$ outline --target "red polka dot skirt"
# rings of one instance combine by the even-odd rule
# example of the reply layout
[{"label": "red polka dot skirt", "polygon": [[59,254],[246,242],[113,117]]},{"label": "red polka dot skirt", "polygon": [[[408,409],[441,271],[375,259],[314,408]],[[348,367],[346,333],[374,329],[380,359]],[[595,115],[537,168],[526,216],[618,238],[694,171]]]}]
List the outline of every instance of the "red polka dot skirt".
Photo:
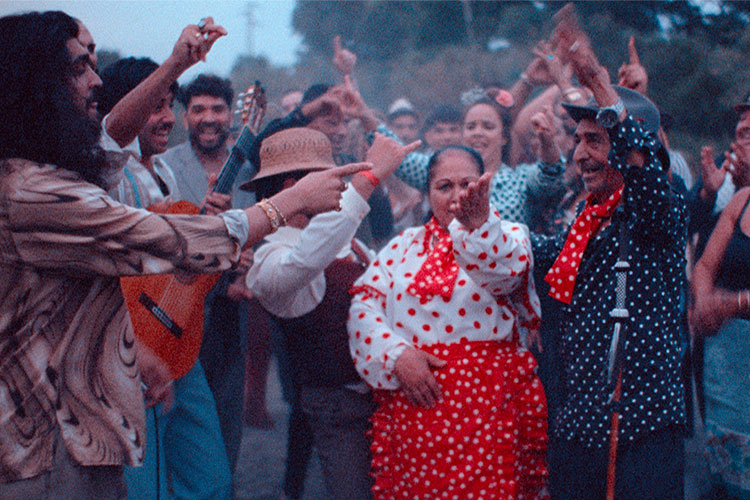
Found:
[{"label": "red polka dot skirt", "polygon": [[374,500],[465,499],[482,500],[547,499],[547,416],[546,401],[541,384],[535,373],[536,362],[528,351],[520,350],[515,342],[462,342],[451,344],[436,344],[420,348],[448,362],[445,368],[433,371],[441,387],[443,398],[434,408],[426,409],[412,406],[401,391],[376,391],[375,397],[379,407],[373,416],[372,440],[374,487]]}]

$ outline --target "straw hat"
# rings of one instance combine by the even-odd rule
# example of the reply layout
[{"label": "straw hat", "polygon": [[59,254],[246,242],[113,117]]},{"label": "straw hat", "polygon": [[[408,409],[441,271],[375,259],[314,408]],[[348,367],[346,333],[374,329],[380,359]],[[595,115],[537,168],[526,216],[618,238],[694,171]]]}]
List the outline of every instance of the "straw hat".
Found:
[{"label": "straw hat", "polygon": [[257,180],[289,172],[321,170],[331,168],[336,166],[333,159],[331,144],[326,135],[318,131],[308,128],[291,128],[276,133],[263,140],[260,151],[260,169],[258,174],[250,181],[242,185],[241,189],[253,191]]}]

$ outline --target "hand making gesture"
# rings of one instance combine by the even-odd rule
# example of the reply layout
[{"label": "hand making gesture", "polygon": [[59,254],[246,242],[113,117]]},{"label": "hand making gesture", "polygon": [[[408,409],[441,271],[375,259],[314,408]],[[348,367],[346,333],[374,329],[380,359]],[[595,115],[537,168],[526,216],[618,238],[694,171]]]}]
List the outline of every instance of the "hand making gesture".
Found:
[{"label": "hand making gesture", "polygon": [[333,40],[334,46],[334,55],[332,61],[337,70],[344,76],[351,75],[357,60],[356,54],[346,49],[342,48],[340,35],[336,35]]},{"label": "hand making gesture", "polygon": [[491,172],[485,172],[477,181],[469,184],[465,191],[459,194],[456,206],[452,210],[456,219],[464,226],[468,229],[472,230],[478,228],[488,220],[490,207],[489,202],[489,188],[493,173]]},{"label": "hand making gesture", "polygon": [[634,90],[646,96],[648,81],[648,76],[645,68],[640,62],[639,56],[635,44],[635,37],[631,36],[628,43],[629,63],[623,63],[618,71],[618,85]]},{"label": "hand making gesture", "polygon": [[215,24],[212,17],[205,17],[199,24],[195,25],[191,24],[184,28],[174,47],[172,52],[167,61],[171,62],[179,73],[178,76],[187,69],[199,61],[205,61],[206,54],[210,51],[214,43],[221,37],[227,35],[227,31],[222,26]]}]

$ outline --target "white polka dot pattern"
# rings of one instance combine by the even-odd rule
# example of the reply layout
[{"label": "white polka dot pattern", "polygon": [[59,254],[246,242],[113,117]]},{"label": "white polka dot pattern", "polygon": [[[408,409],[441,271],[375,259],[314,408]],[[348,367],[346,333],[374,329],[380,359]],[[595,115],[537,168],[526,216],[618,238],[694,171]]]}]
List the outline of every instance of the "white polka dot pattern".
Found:
[{"label": "white polka dot pattern", "polygon": [[[679,297],[685,285],[684,276],[687,214],[683,197],[672,191],[667,177],[655,155],[656,146],[654,137],[644,133],[631,117],[610,131],[613,146],[609,162],[623,173],[625,184],[622,206],[613,216],[612,222],[589,242],[578,273],[574,295],[569,305],[563,305],[559,325],[564,386],[564,404],[558,416],[551,422],[553,435],[596,447],[607,446],[611,408],[607,405],[606,378],[606,362],[613,326],[609,313],[615,306],[616,275],[613,268],[618,258],[620,225],[626,224],[630,239],[627,305],[630,315],[625,327],[624,365],[620,428],[620,441],[630,441],[671,424],[681,424],[684,420],[683,388],[680,376],[681,307]],[[568,233],[561,233],[554,238],[532,235],[535,260],[541,270],[549,270],[559,253]],[[625,158],[632,147],[646,148],[646,165],[642,168],[625,165]]]},{"label": "white polka dot pattern", "polygon": [[547,469],[546,464],[546,403],[540,381],[535,374],[536,363],[530,353],[513,342],[461,342],[448,345],[422,346],[424,350],[447,361],[447,366],[433,372],[441,386],[443,397],[433,409],[413,407],[400,391],[376,391],[375,398],[380,406],[372,418],[373,490],[375,500],[466,499],[502,500],[546,498]]}]

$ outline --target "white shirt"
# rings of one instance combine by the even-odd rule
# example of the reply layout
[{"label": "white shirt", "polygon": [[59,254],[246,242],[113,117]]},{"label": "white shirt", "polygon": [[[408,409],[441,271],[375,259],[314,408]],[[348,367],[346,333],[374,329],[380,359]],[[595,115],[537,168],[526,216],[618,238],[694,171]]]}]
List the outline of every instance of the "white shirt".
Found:
[{"label": "white shirt", "polygon": [[266,310],[279,317],[286,318],[300,317],[310,312],[320,304],[325,294],[326,286],[324,271],[333,260],[351,255],[351,242],[358,227],[369,211],[369,205],[350,184],[342,195],[340,211],[330,211],[313,217],[304,230],[291,227],[282,227],[276,232],[267,236],[264,243],[255,253],[253,265],[247,274],[246,281],[248,287]]},{"label": "white shirt", "polygon": [[[469,231],[455,220],[449,226],[454,252],[459,269],[455,287],[449,300],[437,295],[426,301],[410,294],[407,290],[427,257],[424,248],[425,226],[410,228],[392,240],[378,255],[354,286],[359,291],[353,298],[348,325],[350,347],[356,367],[362,378],[375,388],[396,389],[400,386],[393,372],[395,361],[407,347],[446,343],[511,339],[520,319],[527,320],[539,316],[540,304],[531,277],[532,261],[531,244],[526,226],[501,220],[498,213],[493,210],[487,222],[475,231]],[[520,306],[515,295],[527,295],[531,311]]]}]

